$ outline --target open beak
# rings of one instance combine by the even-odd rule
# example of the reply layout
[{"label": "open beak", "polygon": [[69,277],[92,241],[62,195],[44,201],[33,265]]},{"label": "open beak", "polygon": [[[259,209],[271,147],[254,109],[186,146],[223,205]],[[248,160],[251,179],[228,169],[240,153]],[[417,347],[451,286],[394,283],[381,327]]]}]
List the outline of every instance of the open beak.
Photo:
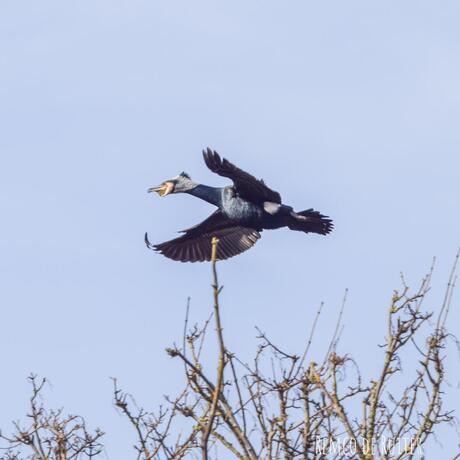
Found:
[{"label": "open beak", "polygon": [[158,193],[160,197],[164,197],[172,192],[174,188],[174,184],[171,182],[167,181],[159,186],[150,188],[148,189],[148,193],[154,192]]}]

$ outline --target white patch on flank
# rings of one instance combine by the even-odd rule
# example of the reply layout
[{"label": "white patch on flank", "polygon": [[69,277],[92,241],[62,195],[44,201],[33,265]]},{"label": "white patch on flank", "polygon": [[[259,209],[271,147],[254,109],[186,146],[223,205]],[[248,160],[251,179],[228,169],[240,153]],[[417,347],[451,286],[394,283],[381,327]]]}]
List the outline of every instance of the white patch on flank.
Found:
[{"label": "white patch on flank", "polygon": [[263,203],[263,207],[266,212],[272,215],[276,214],[281,206],[281,205],[277,203],[267,201]]}]

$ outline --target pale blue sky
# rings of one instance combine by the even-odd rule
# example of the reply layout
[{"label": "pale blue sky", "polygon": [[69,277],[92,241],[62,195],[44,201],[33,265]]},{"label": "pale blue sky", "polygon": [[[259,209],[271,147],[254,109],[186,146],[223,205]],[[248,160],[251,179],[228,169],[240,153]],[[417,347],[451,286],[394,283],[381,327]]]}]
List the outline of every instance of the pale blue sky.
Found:
[{"label": "pale blue sky", "polygon": [[[24,415],[28,394],[26,376],[32,371],[48,377],[54,385],[48,396],[49,403],[85,415],[89,424],[106,429],[107,456],[112,459],[132,458],[128,426],[111,405],[111,375],[148,407],[156,406],[163,394],[173,390],[183,369],[165,356],[164,348],[180,338],[187,296],[191,296],[193,320],[201,321],[211,308],[209,265],[178,264],[146,250],[142,238],[147,230],[153,243],[173,238],[176,231],[196,223],[213,211],[209,205],[189,196],[173,196],[162,200],[145,192],[147,188],[184,170],[196,180],[212,185],[227,183],[207,170],[199,152],[208,145],[279,190],[285,202],[299,209],[314,207],[335,219],[336,231],[326,238],[285,231],[267,232],[253,250],[218,266],[225,289],[221,300],[229,347],[247,357],[254,346],[255,323],[282,346],[294,352],[302,346],[320,301],[327,303],[316,346],[320,351],[329,337],[345,287],[349,289],[342,348],[355,355],[369,373],[374,370],[387,304],[402,269],[414,286],[427,270],[434,255],[438,258],[431,301],[437,306],[460,239],[459,195],[460,99],[460,4],[456,1],[235,1],[231,2],[114,0],[42,1],[1,0],[0,5],[0,182],[1,234],[0,244],[2,387],[0,394],[0,427],[7,428],[11,419]],[[453,361],[451,406],[458,405],[458,356]],[[459,335],[460,312],[455,300],[450,322]]]}]

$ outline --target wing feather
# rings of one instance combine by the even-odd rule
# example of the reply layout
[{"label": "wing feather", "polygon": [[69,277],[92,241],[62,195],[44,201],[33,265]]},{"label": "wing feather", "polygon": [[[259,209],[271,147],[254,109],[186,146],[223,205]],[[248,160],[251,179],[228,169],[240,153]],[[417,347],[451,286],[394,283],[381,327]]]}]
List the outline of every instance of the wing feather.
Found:
[{"label": "wing feather", "polygon": [[146,239],[149,248],[154,250],[173,260],[185,262],[211,261],[211,241],[214,236],[219,239],[217,250],[217,260],[223,260],[235,256],[247,250],[255,244],[260,237],[260,233],[254,229],[239,226],[235,226],[224,229],[217,230],[213,232],[190,236],[184,235],[178,238],[156,245],[151,245],[147,238]]},{"label": "wing feather", "polygon": [[148,248],[158,252],[169,258],[177,261],[186,262],[210,261],[212,248],[211,241],[214,236],[219,239],[219,243],[217,247],[217,256],[218,260],[223,260],[239,254],[251,248],[257,241],[260,237],[260,233],[255,229],[237,225],[223,216],[220,210],[217,211],[200,224],[183,231],[183,235],[174,239],[160,244],[154,245],[150,243],[146,233],[145,238],[145,242]]},{"label": "wing feather", "polygon": [[265,184],[263,180],[259,180],[250,174],[237,167],[227,160],[220,157],[218,153],[208,148],[203,151],[203,158],[208,168],[213,172],[221,176],[229,178],[233,181],[237,194],[243,198],[256,203],[261,204],[266,201],[277,203],[281,203],[281,197],[279,193],[271,189]]}]

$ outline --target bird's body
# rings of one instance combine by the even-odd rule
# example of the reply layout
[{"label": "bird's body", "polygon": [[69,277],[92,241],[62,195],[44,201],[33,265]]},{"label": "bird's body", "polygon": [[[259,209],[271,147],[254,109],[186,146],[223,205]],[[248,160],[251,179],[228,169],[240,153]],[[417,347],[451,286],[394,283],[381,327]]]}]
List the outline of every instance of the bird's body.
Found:
[{"label": "bird's body", "polygon": [[212,187],[196,183],[185,172],[175,178],[164,182],[161,186],[150,189],[164,196],[173,193],[186,193],[204,200],[217,207],[216,211],[203,222],[185,231],[183,236],[167,242],[153,246],[149,242],[146,234],[146,243],[148,247],[157,251],[174,260],[192,262],[210,260],[211,254],[211,237],[219,237],[218,258],[223,259],[236,255],[250,248],[260,237],[260,232],[266,229],[274,229],[285,227],[307,233],[311,232],[326,235],[333,229],[332,221],[318,212],[311,209],[297,213],[289,206],[282,204],[280,194],[268,188],[262,180],[258,180],[226,160],[222,160],[217,153],[207,149],[203,154],[207,167],[221,176],[232,178],[234,186]]},{"label": "bird's body", "polygon": [[[199,185],[197,187],[185,193],[204,199],[203,192],[204,190],[206,196],[216,197],[217,201],[213,202],[222,212],[227,218],[242,225],[246,225],[251,226],[262,217],[262,210],[259,206],[247,200],[243,199],[236,194],[234,187],[230,186],[216,188]],[[203,190],[201,187],[207,187]]]}]

